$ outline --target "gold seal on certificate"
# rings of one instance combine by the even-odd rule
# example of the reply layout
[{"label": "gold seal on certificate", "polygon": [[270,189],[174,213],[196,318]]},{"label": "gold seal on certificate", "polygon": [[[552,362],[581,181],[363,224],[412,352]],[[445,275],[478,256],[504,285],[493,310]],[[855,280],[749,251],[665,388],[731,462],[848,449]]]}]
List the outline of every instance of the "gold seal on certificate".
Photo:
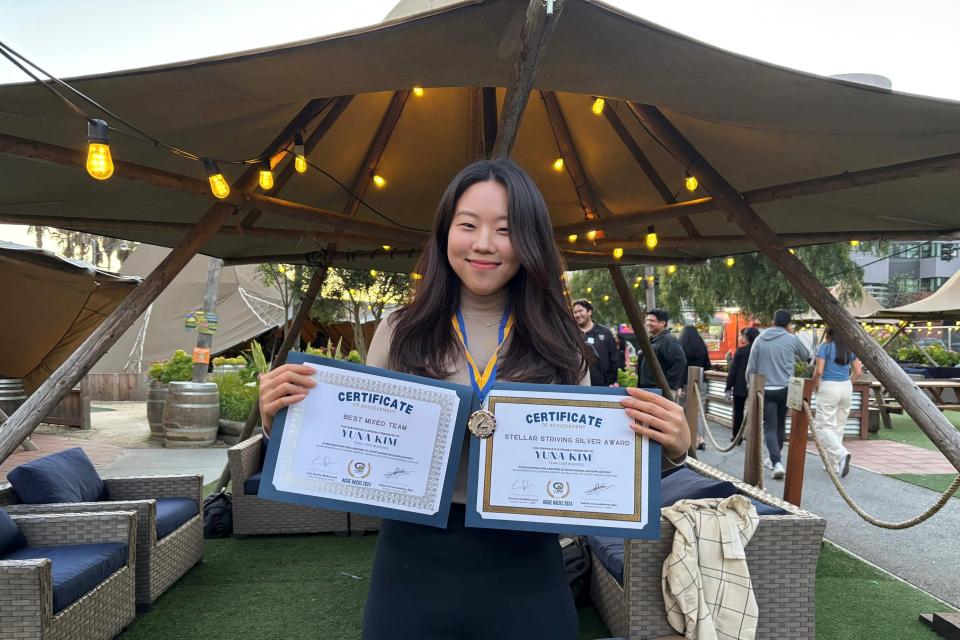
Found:
[{"label": "gold seal on certificate", "polygon": [[486,439],[493,435],[496,429],[496,417],[489,411],[481,409],[471,414],[467,424],[468,428],[473,435],[481,439]]}]

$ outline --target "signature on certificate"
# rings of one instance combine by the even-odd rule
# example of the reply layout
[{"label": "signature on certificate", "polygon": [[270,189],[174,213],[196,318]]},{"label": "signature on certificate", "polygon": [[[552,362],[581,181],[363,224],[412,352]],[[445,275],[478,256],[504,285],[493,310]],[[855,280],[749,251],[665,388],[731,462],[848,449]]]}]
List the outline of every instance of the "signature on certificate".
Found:
[{"label": "signature on certificate", "polygon": [[389,478],[401,476],[410,474],[412,472],[402,467],[398,466],[394,470],[389,472],[384,475],[385,478]]},{"label": "signature on certificate", "polygon": [[313,459],[312,465],[319,466],[328,467],[336,461],[330,456],[321,456]]},{"label": "signature on certificate", "polygon": [[525,492],[529,490],[529,488],[534,485],[532,482],[525,479],[519,479],[514,481],[510,488]]},{"label": "signature on certificate", "polygon": [[593,487],[589,489],[584,492],[585,495],[594,495],[608,490],[614,486],[612,485],[608,485],[601,482],[597,482]]}]

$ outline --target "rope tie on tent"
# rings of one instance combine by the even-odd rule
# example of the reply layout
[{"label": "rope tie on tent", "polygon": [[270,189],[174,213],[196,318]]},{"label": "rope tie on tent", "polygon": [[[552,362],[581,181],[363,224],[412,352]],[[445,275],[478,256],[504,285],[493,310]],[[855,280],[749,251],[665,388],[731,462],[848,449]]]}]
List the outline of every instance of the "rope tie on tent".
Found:
[{"label": "rope tie on tent", "polygon": [[842,484],[821,443],[817,430],[813,428],[814,420],[808,401],[804,400],[803,408],[808,420],[809,430],[812,435],[822,461],[831,480],[843,499],[863,520],[877,527],[896,530],[909,528],[917,525],[925,521],[940,511],[960,486],[960,475],[958,475],[932,506],[922,513],[907,520],[896,522],[892,522],[880,520],[866,513],[853,499]]}]

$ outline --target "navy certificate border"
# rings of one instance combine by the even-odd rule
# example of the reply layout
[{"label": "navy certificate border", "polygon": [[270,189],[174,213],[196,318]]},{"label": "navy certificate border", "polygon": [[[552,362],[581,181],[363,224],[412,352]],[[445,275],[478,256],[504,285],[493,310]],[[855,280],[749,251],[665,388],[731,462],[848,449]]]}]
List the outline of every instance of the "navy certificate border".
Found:
[{"label": "navy certificate border", "polygon": [[474,403],[474,393],[470,387],[408,374],[291,351],[286,362],[296,364],[311,363],[436,387],[454,390],[460,400],[438,512],[433,515],[421,514],[397,509],[347,501],[305,495],[277,490],[273,482],[280,442],[282,438],[287,415],[287,406],[280,410],[274,418],[264,463],[258,497],[265,499],[415,523],[444,528],[446,527],[464,439],[465,425]]},{"label": "navy certificate border", "polygon": [[[634,538],[659,539],[661,531],[660,519],[661,469],[661,445],[653,440],[649,440],[650,454],[648,480],[645,490],[648,496],[647,523],[642,529],[605,526],[579,525],[559,523],[530,522],[483,518],[477,509],[477,499],[480,449],[482,440],[469,436],[470,443],[466,514],[465,525],[471,527],[547,532],[551,533]],[[590,395],[627,396],[626,389],[616,387],[596,387],[577,385],[550,385],[515,383],[496,383],[491,393],[500,390],[514,390],[532,392],[540,391],[554,393],[576,393]],[[644,389],[661,395],[660,389]]]}]

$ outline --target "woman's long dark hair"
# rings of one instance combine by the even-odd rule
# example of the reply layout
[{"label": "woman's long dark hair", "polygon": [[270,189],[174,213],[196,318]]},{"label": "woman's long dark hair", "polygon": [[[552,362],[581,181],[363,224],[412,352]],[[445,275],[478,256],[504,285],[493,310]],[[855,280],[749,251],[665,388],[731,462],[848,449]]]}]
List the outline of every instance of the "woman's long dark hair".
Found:
[{"label": "woman's long dark hair", "polygon": [[500,374],[507,380],[537,383],[577,384],[587,370],[588,354],[584,340],[565,298],[562,280],[565,264],[555,242],[549,214],[543,197],[531,178],[515,163],[508,159],[474,162],[462,170],[448,186],[438,206],[431,234],[421,255],[416,271],[422,275],[412,302],[394,313],[396,317],[389,355],[389,365],[392,369],[435,378],[450,377],[460,349],[452,331],[451,318],[460,302],[460,283],[447,258],[448,235],[459,199],[470,186],[493,179],[507,189],[509,239],[520,263],[520,269],[507,285],[515,319],[509,348],[503,358]]},{"label": "woman's long dark hair", "polygon": [[836,332],[831,328],[826,328],[826,338],[834,344],[835,350],[834,363],[841,365],[849,365],[853,359],[853,355],[847,345],[845,338],[840,334]]},{"label": "woman's long dark hair", "polygon": [[693,325],[685,325],[681,331],[678,340],[684,352],[688,364],[699,363],[708,360],[708,356],[709,352],[705,343],[698,331]]}]

